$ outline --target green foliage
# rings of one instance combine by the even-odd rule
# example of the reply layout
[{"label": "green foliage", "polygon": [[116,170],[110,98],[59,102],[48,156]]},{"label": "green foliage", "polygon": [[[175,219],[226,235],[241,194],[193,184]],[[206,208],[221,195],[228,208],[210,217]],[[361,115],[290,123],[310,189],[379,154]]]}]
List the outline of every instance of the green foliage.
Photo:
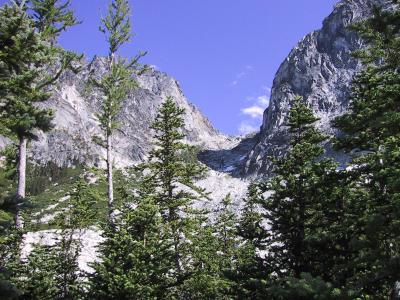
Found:
[{"label": "green foliage", "polygon": [[128,0],[112,0],[109,5],[108,13],[106,17],[101,19],[102,26],[100,26],[100,31],[105,34],[109,46],[109,50],[110,56],[117,52],[119,48],[130,40],[131,36],[130,6]]},{"label": "green foliage", "polygon": [[48,96],[47,92],[43,90],[43,86],[47,80],[45,68],[50,64],[55,61],[55,51],[41,36],[35,29],[34,22],[25,11],[18,7],[7,4],[0,8],[0,30],[3,34],[0,37],[0,44],[4,45],[0,50],[0,71],[1,109],[0,113],[3,125],[9,130],[9,134],[14,134],[20,137],[24,137],[35,138],[33,130],[38,129],[45,131],[51,129],[52,111],[41,109],[33,104],[39,102],[46,100]]},{"label": "green foliage", "polygon": [[55,252],[53,247],[44,245],[36,245],[28,257],[25,265],[21,268],[20,273],[27,277],[19,279],[18,285],[23,292],[19,299],[43,299],[47,300],[56,299],[58,292],[56,279],[57,275],[57,253]]},{"label": "green foliage", "polygon": [[253,182],[248,189],[247,196],[244,200],[245,206],[241,213],[241,216],[236,228],[238,237],[240,238],[240,245],[237,251],[237,266],[227,273],[228,278],[235,282],[235,288],[234,293],[239,297],[245,299],[262,299],[266,292],[266,281],[268,281],[269,275],[266,264],[260,255],[260,251],[265,251],[265,240],[268,235],[263,225],[263,221],[262,210],[258,203],[260,192],[259,186]]},{"label": "green foliage", "polygon": [[313,116],[312,111],[300,102],[301,98],[295,98],[289,114],[288,126],[292,136],[290,150],[284,157],[277,160],[273,178],[264,185],[261,191],[269,193],[266,197],[261,195],[259,202],[264,210],[265,221],[271,226],[267,239],[268,249],[268,265],[280,276],[293,276],[299,279],[300,273],[312,271],[311,259],[314,255],[309,240],[317,238],[314,234],[316,225],[314,221],[319,213],[319,204],[324,200],[319,196],[326,186],[322,179],[325,174],[335,172],[336,164],[327,159],[317,160],[323,153],[323,149],[320,143],[325,139],[312,125],[317,119]]},{"label": "green foliage", "polygon": [[42,35],[46,38],[53,40],[69,27],[79,24],[70,8],[71,1],[69,0],[62,1],[58,0],[29,0],[30,4],[29,9],[32,10],[33,16],[35,20],[35,26]]},{"label": "green foliage", "polygon": [[[72,67],[72,62],[77,58],[75,54],[66,51],[47,41],[56,38],[58,30],[65,30],[66,27],[75,24],[63,19],[68,14],[68,19],[73,17],[72,12],[64,12],[67,8],[66,4],[61,8],[55,7],[57,1],[33,1],[33,17],[22,7],[6,4],[0,8],[0,30],[2,34],[0,38],[0,44],[4,46],[0,47],[0,74],[1,108],[2,126],[8,130],[8,135],[17,135],[18,137],[35,138],[35,130],[49,131],[52,127],[51,121],[54,113],[50,110],[37,107],[36,103],[45,101],[50,97],[47,88],[56,81],[64,70]],[[56,73],[51,75],[48,70],[58,65]]]},{"label": "green foliage", "polygon": [[230,195],[227,195],[223,200],[221,205],[216,212],[218,216],[214,223],[210,222],[205,214],[200,212],[193,221],[193,229],[186,237],[191,240],[190,255],[192,262],[191,271],[180,289],[181,290],[180,297],[191,299],[231,299],[233,282],[224,274],[233,268],[236,257],[236,248],[238,245],[238,241],[236,237],[236,217],[232,209]]},{"label": "green foliage", "polygon": [[[343,271],[334,266],[350,263],[351,257],[348,248],[349,239],[347,235],[349,229],[345,228],[344,208],[348,204],[344,201],[347,190],[343,187],[346,182],[341,172],[337,172],[337,164],[330,159],[321,158],[324,152],[322,145],[326,138],[313,126],[317,120],[310,109],[302,102],[299,96],[293,100],[289,114],[287,126],[291,137],[289,149],[282,157],[274,159],[274,176],[266,181],[251,185],[239,229],[239,234],[247,241],[242,247],[243,262],[239,265],[239,271],[236,277],[240,287],[239,291],[245,297],[263,299],[265,293],[272,299],[333,299],[340,299],[341,289],[333,290],[333,284],[327,282],[334,280],[340,287]],[[260,250],[265,254],[260,257]]]},{"label": "green foliage", "polygon": [[104,234],[105,240],[100,249],[100,262],[93,264],[95,272],[90,278],[89,299],[162,299],[167,293],[171,278],[170,270],[172,266],[171,240],[161,218],[160,211],[151,192],[152,187],[143,181],[137,195],[128,195],[124,204],[120,207],[120,211],[112,226],[108,223],[104,227]]},{"label": "green foliage", "polygon": [[[97,116],[100,122],[102,128],[109,137],[115,129],[119,128],[118,116],[120,111],[123,99],[125,100],[129,92],[133,89],[137,87],[137,83],[132,76],[136,67],[137,61],[128,62],[124,59],[120,58],[118,59],[113,59],[113,61],[110,65],[110,69],[100,80],[96,80],[93,76],[91,80],[93,87],[98,88],[103,94],[103,100],[101,103],[100,112]],[[100,144],[107,145],[104,141]]]},{"label": "green foliage", "polygon": [[[103,95],[100,112],[98,116],[102,127],[107,136],[110,136],[115,129],[119,127],[118,116],[123,101],[131,90],[137,87],[137,82],[132,76],[140,73],[146,70],[146,67],[140,70],[139,63],[140,58],[146,54],[141,52],[131,60],[116,57],[116,54],[120,47],[129,41],[131,36],[130,9],[129,4],[127,0],[111,0],[109,5],[108,14],[101,21],[100,31],[106,35],[109,49],[108,64],[108,71],[99,79],[94,76],[91,77],[90,84],[93,87],[100,90]],[[105,140],[99,144],[106,145]]]},{"label": "green foliage", "polygon": [[22,238],[21,233],[13,228],[7,228],[7,231],[2,231],[0,243],[0,293],[3,298],[8,300],[11,299],[17,299],[21,295],[21,291],[17,287],[13,279],[18,274],[20,258],[19,247]]},{"label": "green foliage", "polygon": [[78,266],[78,258],[81,252],[82,243],[81,238],[82,231],[88,227],[96,216],[96,212],[93,208],[94,203],[97,199],[97,195],[93,193],[89,185],[82,179],[76,182],[71,193],[68,208],[56,218],[55,223],[59,229],[56,233],[55,243],[52,245],[34,245],[34,249],[29,255],[15,278],[16,283],[22,293],[21,299],[81,299],[83,294],[83,284],[82,280],[83,276]]},{"label": "green foliage", "polygon": [[289,277],[275,283],[267,292],[271,295],[269,299],[280,300],[306,300],[310,299],[321,300],[331,300],[338,299],[336,300],[355,299],[343,294],[340,289],[334,288],[331,283],[327,283],[320,278],[313,278],[310,274],[306,273],[302,273],[300,278]]},{"label": "green foliage", "polygon": [[352,272],[346,278],[348,288],[356,291],[364,297],[386,297],[399,277],[400,270],[399,241],[400,233],[398,224],[400,219],[399,206],[400,187],[399,182],[400,158],[399,154],[400,136],[399,122],[400,118],[400,75],[399,71],[400,55],[400,11],[397,4],[392,11],[382,11],[376,7],[373,17],[358,24],[354,28],[366,43],[366,47],[354,54],[362,61],[364,68],[354,79],[350,105],[350,112],[336,119],[334,124],[345,133],[336,141],[339,148],[351,151],[353,158],[347,175],[353,186],[353,193],[348,196],[352,202],[352,219],[348,219],[348,226],[353,227],[351,249],[354,256]]}]

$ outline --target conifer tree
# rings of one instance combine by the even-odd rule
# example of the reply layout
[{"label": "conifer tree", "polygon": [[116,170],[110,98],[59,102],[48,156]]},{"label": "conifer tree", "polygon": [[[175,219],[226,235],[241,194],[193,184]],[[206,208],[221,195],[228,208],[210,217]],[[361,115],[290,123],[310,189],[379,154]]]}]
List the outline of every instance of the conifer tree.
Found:
[{"label": "conifer tree", "polygon": [[183,119],[183,109],[178,108],[172,99],[168,98],[161,107],[153,127],[155,131],[155,147],[151,152],[149,161],[144,163],[138,168],[141,178],[138,190],[133,194],[128,190],[123,200],[124,204],[117,210],[121,213],[116,215],[112,226],[106,224],[104,235],[106,239],[101,248],[101,262],[94,264],[95,273],[90,277],[90,299],[175,299],[187,294],[183,287],[186,280],[190,278],[193,265],[194,251],[194,238],[199,231],[196,231],[202,214],[190,207],[193,203],[203,191],[195,186],[193,181],[195,177],[202,174],[203,168],[195,161],[188,162],[185,154],[193,148],[181,142],[184,137],[181,131],[184,124]]},{"label": "conifer tree", "polygon": [[[0,47],[0,74],[1,108],[0,113],[3,123],[8,135],[17,139],[19,147],[18,156],[18,167],[17,210],[15,221],[18,228],[22,228],[22,220],[20,212],[20,207],[25,197],[27,144],[29,140],[36,138],[35,130],[49,131],[53,126],[52,122],[53,114],[52,110],[39,108],[36,104],[49,99],[48,88],[57,80],[64,70],[71,67],[71,63],[77,57],[72,53],[63,51],[54,44],[55,36],[50,36],[48,32],[42,32],[36,25],[35,20],[39,20],[46,11],[35,11],[34,17],[28,14],[24,1],[19,5],[15,4],[5,4],[0,10],[1,28]],[[46,28],[55,26],[54,22],[63,25],[62,20],[49,18]],[[51,75],[48,69],[58,64],[58,70]],[[49,43],[52,38],[53,43]]]},{"label": "conifer tree", "polygon": [[88,299],[165,299],[173,279],[170,271],[173,266],[172,246],[168,231],[163,223],[159,208],[154,197],[154,188],[149,179],[145,176],[134,195],[127,193],[123,199],[124,203],[119,208],[120,213],[115,218],[113,226],[106,224],[104,234],[105,240],[100,249],[100,261],[93,264],[94,274],[90,276],[90,281]]},{"label": "conifer tree", "polygon": [[226,273],[233,269],[234,262],[236,261],[236,252],[239,242],[236,236],[236,226],[237,220],[232,207],[232,202],[229,194],[221,201],[221,205],[214,211],[216,217],[215,221],[209,220],[209,215],[204,211],[200,211],[194,219],[193,230],[187,237],[191,242],[190,255],[192,259],[190,274],[184,282],[180,290],[182,291],[180,298],[197,299],[230,299],[234,296],[233,283]]},{"label": "conifer tree", "polygon": [[49,245],[34,245],[34,249],[29,255],[19,272],[14,279],[22,293],[21,299],[82,299],[84,292],[82,279],[84,275],[80,270],[78,264],[78,258],[81,252],[82,242],[81,234],[94,221],[96,212],[93,208],[94,204],[98,197],[91,189],[91,187],[82,179],[78,179],[70,195],[69,204],[67,208],[56,219],[54,224],[60,229],[56,232],[55,244]]},{"label": "conifer tree", "polygon": [[[275,165],[273,177],[265,182],[257,183],[257,190],[251,196],[262,209],[262,222],[265,229],[265,235],[253,236],[249,230],[242,231],[246,235],[250,233],[249,237],[261,251],[265,246],[266,254],[264,261],[268,269],[269,277],[264,282],[256,281],[261,289],[266,291],[272,299],[301,299],[333,293],[329,282],[325,282],[334,279],[331,256],[335,259],[346,252],[341,249],[337,249],[339,237],[334,232],[330,232],[327,226],[333,226],[340,222],[341,215],[335,192],[337,164],[330,159],[321,159],[324,150],[321,144],[326,138],[314,127],[314,123],[318,120],[313,114],[312,110],[302,103],[301,97],[295,97],[292,102],[287,124],[290,137],[290,146],[287,153],[280,158],[274,160]],[[244,217],[250,218],[250,222],[245,222],[251,229],[255,224],[260,225],[260,221],[254,212]],[[322,291],[317,289],[313,290],[309,286],[320,286],[324,283]],[[289,281],[293,285],[286,285]]]},{"label": "conifer tree", "polygon": [[354,54],[360,60],[365,68],[355,77],[350,102],[350,112],[335,120],[335,125],[345,134],[337,140],[338,147],[350,151],[353,157],[347,175],[353,182],[354,188],[350,198],[353,204],[352,218],[347,220],[354,229],[352,233],[353,240],[351,249],[354,255],[353,271],[346,277],[347,287],[354,290],[364,297],[387,297],[396,280],[400,280],[399,255],[399,222],[400,218],[399,205],[400,186],[399,182],[400,162],[399,155],[400,137],[400,74],[399,70],[400,56],[400,11],[398,1],[394,1],[393,9],[384,11],[375,8],[373,17],[355,25],[354,28],[365,42],[366,46]]},{"label": "conifer tree", "polygon": [[247,194],[244,200],[245,204],[237,225],[237,234],[240,239],[240,245],[237,251],[237,261],[234,267],[230,271],[227,276],[231,281],[235,282],[234,289],[234,293],[239,297],[245,299],[260,299],[266,296],[266,283],[269,279],[269,274],[262,255],[260,253],[265,253],[265,240],[267,237],[267,231],[263,223],[262,209],[259,204],[260,189],[258,183],[253,183],[249,186]]},{"label": "conifer tree", "polygon": [[158,188],[156,196],[156,201],[160,205],[163,218],[169,229],[173,238],[174,265],[173,269],[176,277],[177,283],[181,282],[185,279],[190,268],[190,243],[187,237],[195,233],[195,228],[194,215],[199,212],[193,210],[192,204],[204,194],[204,190],[195,185],[194,180],[202,175],[205,169],[197,162],[186,162],[182,154],[186,151],[189,151],[191,147],[182,141],[185,136],[182,131],[184,124],[183,115],[185,110],[178,107],[171,97],[168,97],[161,107],[154,123],[152,127],[155,132],[155,148],[151,151],[149,161],[146,165],[152,176],[154,183]]},{"label": "conifer tree", "polygon": [[222,270],[228,270],[232,268],[231,264],[234,259],[235,251],[238,247],[237,230],[238,221],[239,221],[236,217],[236,213],[233,208],[231,196],[229,193],[223,200],[217,213],[217,220],[213,226],[215,230],[216,236],[220,244],[220,251],[222,258]]},{"label": "conifer tree", "polygon": [[186,277],[179,289],[179,299],[230,299],[231,283],[229,279],[224,276],[224,271],[229,267],[228,254],[224,253],[224,243],[215,236],[217,232],[216,228],[201,216],[196,220],[200,223],[195,224],[195,229],[189,237],[191,242],[189,252],[192,260],[189,272],[186,272]]},{"label": "conifer tree", "polygon": [[130,8],[127,0],[111,0],[106,17],[101,19],[101,24],[100,31],[104,33],[108,44],[107,71],[99,80],[93,76],[91,81],[94,87],[98,88],[102,92],[101,109],[98,117],[105,136],[104,140],[98,139],[99,144],[106,148],[107,154],[107,160],[108,206],[109,222],[112,222],[114,196],[113,183],[113,144],[112,139],[114,131],[119,127],[118,116],[122,105],[122,101],[126,99],[129,91],[136,87],[137,83],[132,76],[135,74],[140,74],[146,70],[146,66],[140,70],[138,66],[138,61],[145,53],[138,54],[135,58],[130,61],[117,57],[117,53],[121,46],[129,42],[131,37]]},{"label": "conifer tree", "polygon": [[74,26],[80,23],[75,17],[73,12],[70,8],[71,2],[70,0],[30,0],[28,4],[29,10],[31,10],[35,21],[35,26],[41,34],[52,42],[64,31],[66,31],[69,27]]},{"label": "conifer tree", "polygon": [[281,276],[285,274],[299,278],[301,273],[310,271],[310,262],[307,255],[306,237],[310,219],[309,210],[315,200],[315,193],[317,188],[312,181],[317,169],[322,162],[315,162],[323,153],[323,148],[319,145],[325,138],[312,126],[317,119],[309,108],[301,102],[301,97],[296,97],[292,103],[288,119],[288,125],[291,136],[290,150],[283,158],[276,160],[276,166],[273,179],[268,182],[263,191],[271,191],[270,195],[259,201],[265,211],[265,218],[271,227],[268,239],[268,250],[270,254],[267,259],[275,272]]},{"label": "conifer tree", "polygon": [[99,198],[97,194],[87,182],[82,177],[76,182],[72,192],[70,194],[69,206],[64,214],[60,214],[56,220],[56,224],[60,229],[60,236],[54,248],[54,252],[56,256],[56,273],[57,299],[78,299],[82,297],[84,291],[82,279],[85,275],[79,270],[78,258],[82,250],[82,234],[93,222],[96,218],[97,213],[94,207]]}]

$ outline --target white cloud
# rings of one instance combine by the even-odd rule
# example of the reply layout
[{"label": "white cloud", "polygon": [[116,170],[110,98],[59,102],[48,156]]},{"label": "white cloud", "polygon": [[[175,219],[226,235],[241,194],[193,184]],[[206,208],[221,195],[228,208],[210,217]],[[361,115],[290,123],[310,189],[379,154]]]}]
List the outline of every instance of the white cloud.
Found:
[{"label": "white cloud", "polygon": [[242,113],[246,115],[248,115],[253,118],[258,118],[262,117],[264,110],[265,109],[259,106],[255,105],[253,106],[252,106],[242,109]]},{"label": "white cloud", "polygon": [[253,105],[246,107],[241,110],[242,113],[256,119],[261,119],[263,115],[264,111],[268,106],[269,102],[269,98],[268,96],[262,95],[263,96],[253,97],[248,97],[247,100],[253,102]]},{"label": "white cloud", "polygon": [[245,134],[252,133],[258,131],[259,128],[256,126],[248,122],[244,121],[239,125],[239,130],[240,134]]},{"label": "white cloud", "polygon": [[270,98],[270,89],[266,87],[262,87],[263,95],[247,97],[246,100],[249,102],[247,107],[241,108],[241,113],[247,117],[239,124],[238,130],[240,134],[246,134],[256,132],[258,131],[265,109],[268,107]]},{"label": "white cloud", "polygon": [[244,76],[245,76],[250,72],[253,70],[253,66],[249,65],[246,65],[244,69],[246,70],[240,72],[236,74],[235,78],[230,84],[230,86],[236,86]]},{"label": "white cloud", "polygon": [[269,97],[265,96],[260,96],[258,97],[257,98],[258,104],[266,108],[269,104]]}]

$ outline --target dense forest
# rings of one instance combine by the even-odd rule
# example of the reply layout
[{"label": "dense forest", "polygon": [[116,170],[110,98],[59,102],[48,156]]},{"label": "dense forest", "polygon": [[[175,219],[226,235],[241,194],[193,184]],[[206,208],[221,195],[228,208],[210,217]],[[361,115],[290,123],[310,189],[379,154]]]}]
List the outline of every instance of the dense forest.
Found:
[{"label": "dense forest", "polygon": [[[104,75],[92,74],[86,90],[100,95],[101,111],[97,117],[104,135],[92,137],[106,152],[105,169],[78,165],[73,169],[64,169],[52,164],[41,166],[28,159],[29,146],[39,133],[53,130],[54,112],[41,106],[50,96],[61,75],[67,71],[80,72],[78,65],[81,55],[63,49],[58,43],[59,35],[78,23],[68,0],[14,0],[0,6],[0,133],[11,141],[2,151],[0,180],[0,299],[332,299],[400,299],[400,161],[400,12],[398,0],[390,11],[375,7],[372,17],[350,27],[364,40],[363,48],[352,54],[362,62],[362,69],[353,79],[349,111],[334,120],[334,126],[342,133],[336,137],[327,136],[316,128],[317,117],[299,95],[290,100],[290,111],[285,125],[291,139],[287,151],[279,157],[264,157],[274,164],[272,176],[255,179],[249,187],[243,209],[238,213],[233,209],[230,194],[221,200],[216,212],[195,204],[206,200],[208,191],[195,184],[203,176],[206,166],[197,160],[197,149],[185,142],[183,111],[170,96],[165,99],[152,126],[154,145],[146,160],[134,167],[121,170],[113,166],[113,135],[120,125],[118,117],[123,102],[130,90],[138,87],[135,76],[146,73],[148,66],[141,64],[142,52],[128,60],[119,55],[120,48],[131,40],[131,12],[128,0],[110,0],[109,8],[99,23],[108,47],[107,71]],[[90,265],[91,271],[82,270],[77,262],[82,251],[83,231],[94,227],[101,232],[102,240],[98,249],[98,259]],[[56,217],[45,225],[34,222],[38,213],[62,187],[51,185],[49,178],[58,178],[67,197]],[[52,244],[36,243],[28,255],[22,253],[26,233],[49,229],[57,234]],[[324,155],[326,143],[334,145],[335,150],[346,152],[351,159],[345,167]],[[47,198],[34,197],[41,191],[52,191]],[[93,183],[88,173],[100,179]]]}]

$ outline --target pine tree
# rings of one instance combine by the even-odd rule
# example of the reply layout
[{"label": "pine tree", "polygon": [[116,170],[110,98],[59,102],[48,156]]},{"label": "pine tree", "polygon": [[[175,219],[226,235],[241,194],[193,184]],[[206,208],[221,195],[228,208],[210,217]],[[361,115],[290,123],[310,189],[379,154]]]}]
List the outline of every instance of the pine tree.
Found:
[{"label": "pine tree", "polygon": [[78,258],[81,252],[82,243],[81,234],[92,223],[95,218],[96,212],[93,208],[94,204],[98,197],[91,189],[91,187],[82,179],[78,179],[70,195],[71,196],[67,209],[56,218],[54,225],[60,229],[56,232],[55,244],[51,245],[43,245],[39,244],[34,246],[34,250],[31,252],[14,279],[22,293],[20,299],[82,299],[84,292],[84,286],[83,279],[84,275],[80,270],[78,264]]},{"label": "pine tree", "polygon": [[145,176],[134,194],[128,194],[122,199],[124,202],[119,209],[120,213],[115,218],[113,225],[107,223],[104,229],[105,240],[100,249],[100,261],[93,264],[94,272],[90,277],[90,285],[88,299],[165,299],[173,279],[170,271],[173,266],[172,246],[168,231],[163,223],[159,208],[154,197],[154,188],[149,179]]},{"label": "pine tree", "polygon": [[214,212],[217,218],[213,221],[209,220],[209,214],[203,211],[198,214],[194,220],[193,232],[187,236],[191,242],[190,254],[192,261],[190,276],[185,280],[181,289],[183,292],[180,297],[191,299],[232,299],[233,294],[233,283],[226,273],[231,270],[236,259],[236,252],[238,245],[238,240],[236,236],[236,225],[237,221],[235,213],[232,207],[232,201],[229,193],[221,202],[221,204]]},{"label": "pine tree", "polygon": [[220,251],[222,258],[222,270],[228,270],[232,268],[231,264],[233,260],[235,255],[235,251],[238,247],[237,230],[238,221],[239,221],[236,217],[236,213],[233,208],[231,196],[229,193],[223,200],[217,213],[217,220],[213,226],[220,245]]},{"label": "pine tree", "polygon": [[224,271],[229,267],[228,255],[221,251],[224,247],[223,243],[215,236],[216,232],[216,228],[205,219],[203,215],[197,218],[198,223],[194,223],[192,235],[187,235],[191,242],[189,252],[192,259],[190,269],[187,270],[185,279],[179,289],[178,298],[183,299],[230,299],[231,283],[229,279],[224,276]]},{"label": "pine tree", "polygon": [[192,148],[181,141],[184,137],[181,131],[184,124],[183,119],[183,109],[178,108],[171,98],[168,98],[161,107],[153,127],[155,131],[155,148],[151,152],[149,160],[138,167],[140,183],[138,188],[134,194],[128,189],[112,225],[108,223],[104,229],[105,241],[101,247],[101,262],[94,264],[95,273],[91,276],[89,298],[95,299],[175,299],[187,294],[185,282],[192,276],[194,253],[194,241],[202,214],[191,207],[193,203],[203,191],[195,186],[193,181],[196,176],[201,176],[203,169],[196,160],[187,160],[187,153],[191,153]]},{"label": "pine tree", "polygon": [[69,205],[66,212],[60,215],[56,220],[56,224],[60,229],[60,236],[54,248],[56,259],[56,273],[57,299],[78,299],[82,297],[83,291],[83,284],[82,279],[84,275],[79,268],[78,261],[82,248],[82,234],[93,222],[96,218],[97,213],[94,207],[99,198],[96,192],[93,191],[91,186],[82,178],[77,180],[70,196]]},{"label": "pine tree", "polygon": [[27,276],[26,278],[17,278],[17,283],[22,293],[21,294],[18,299],[31,300],[41,299],[48,300],[57,299],[58,290],[56,281],[57,259],[57,254],[53,246],[45,245],[35,245],[32,251],[28,257],[26,263],[20,268],[18,276]]},{"label": "pine tree", "polygon": [[184,124],[183,115],[185,110],[178,107],[170,96],[168,97],[161,107],[154,123],[152,127],[155,132],[155,148],[151,151],[149,161],[145,166],[151,174],[154,184],[158,188],[156,196],[156,201],[160,205],[163,218],[169,229],[173,238],[174,266],[173,270],[178,284],[182,282],[187,278],[190,267],[190,242],[188,236],[194,235],[196,226],[195,216],[198,212],[192,208],[195,201],[204,194],[204,190],[195,185],[194,180],[202,175],[205,169],[197,162],[187,162],[182,154],[189,152],[192,147],[186,144],[182,141],[185,136],[182,131]]},{"label": "pine tree", "polygon": [[[37,11],[34,17],[27,13],[25,3],[19,4],[6,4],[0,10],[1,30],[0,45],[0,66],[1,114],[3,125],[9,136],[16,137],[19,145],[18,158],[18,166],[17,211],[15,221],[18,228],[23,227],[20,209],[25,197],[27,144],[29,140],[36,138],[35,130],[48,131],[53,127],[52,121],[53,115],[52,110],[39,108],[37,104],[49,98],[48,88],[57,80],[64,70],[71,67],[71,63],[77,57],[73,53],[67,52],[49,42],[50,38],[54,38],[36,28],[35,18],[40,19],[42,12]],[[53,74],[49,74],[48,69],[57,64],[59,69]],[[58,19],[52,19],[50,22],[62,22]]]},{"label": "pine tree", "polygon": [[312,181],[317,169],[321,163],[316,161],[323,153],[323,148],[319,145],[325,138],[311,125],[318,120],[309,108],[301,102],[301,98],[297,97],[293,100],[288,119],[288,125],[291,136],[290,150],[283,158],[276,160],[276,167],[274,171],[274,177],[267,183],[262,192],[270,191],[270,195],[259,201],[265,211],[265,218],[271,227],[268,239],[268,248],[269,254],[267,259],[273,270],[280,276],[288,275],[300,278],[301,273],[310,271],[311,263],[305,253],[307,251],[306,236],[309,224],[309,208],[315,200],[315,193],[317,188]]},{"label": "pine tree", "polygon": [[346,279],[348,289],[353,289],[364,297],[387,297],[396,280],[400,278],[399,231],[400,159],[399,153],[400,139],[399,121],[400,117],[400,75],[399,71],[400,55],[400,13],[398,1],[392,9],[385,11],[375,8],[373,17],[354,26],[355,31],[365,40],[365,47],[354,54],[360,60],[365,68],[355,77],[350,102],[350,112],[335,120],[335,125],[345,134],[337,140],[338,147],[350,151],[353,157],[346,176],[353,181],[354,189],[352,197],[353,207],[352,219],[348,219],[348,223],[354,228],[352,247],[354,258],[353,270]]},{"label": "pine tree", "polygon": [[265,251],[265,240],[268,236],[263,221],[262,209],[258,203],[260,192],[258,183],[253,183],[249,186],[246,198],[244,199],[245,205],[242,211],[237,227],[237,234],[240,239],[240,245],[237,251],[237,261],[234,267],[230,271],[228,276],[235,284],[234,289],[234,293],[242,299],[262,299],[266,294],[266,286],[268,281],[269,275],[267,268],[262,255]]},{"label": "pine tree", "polygon": [[68,27],[74,26],[80,23],[76,18],[72,10],[70,10],[71,0],[30,0],[28,4],[29,10],[31,10],[33,15],[35,19],[35,26],[42,35],[49,40],[54,41],[63,31],[67,31]]},{"label": "pine tree", "polygon": [[[292,102],[287,123],[290,139],[290,145],[286,154],[279,158],[274,159],[275,166],[273,177],[267,181],[258,183],[250,193],[250,209],[245,213],[242,232],[256,249],[266,251],[264,262],[267,266],[260,264],[258,268],[260,274],[267,267],[268,277],[263,280],[252,281],[256,284],[256,296],[260,297],[260,289],[269,295],[273,299],[306,299],[328,295],[338,298],[337,294],[342,292],[335,290],[329,281],[335,279],[335,275],[332,270],[333,260],[339,258],[346,253],[345,249],[339,248],[342,236],[329,230],[329,226],[336,228],[340,225],[342,214],[340,205],[343,194],[336,192],[335,187],[338,182],[337,164],[330,159],[320,158],[325,153],[321,143],[327,139],[315,128],[314,123],[318,120],[313,114],[312,110],[305,105],[300,97],[295,97]],[[259,215],[253,211],[254,202],[261,207],[261,221]],[[250,287],[250,293],[254,293]]]},{"label": "pine tree", "polygon": [[102,94],[101,107],[101,111],[98,116],[102,128],[105,136],[104,140],[100,138],[97,138],[99,144],[106,148],[107,152],[107,160],[108,206],[109,222],[112,222],[114,196],[113,183],[113,146],[112,139],[114,131],[119,127],[118,117],[123,100],[127,98],[129,91],[136,87],[137,83],[132,76],[135,74],[140,74],[146,70],[146,66],[140,70],[138,63],[139,59],[146,54],[142,52],[130,61],[117,57],[117,53],[121,46],[130,41],[131,35],[130,10],[128,0],[111,0],[106,17],[101,19],[101,24],[100,31],[105,34],[108,43],[109,53],[107,59],[107,72],[103,75],[101,79],[96,79],[94,75],[91,80],[92,85],[100,90]]},{"label": "pine tree", "polygon": [[14,225],[14,220],[15,211],[14,200],[12,196],[15,187],[16,169],[16,149],[15,145],[8,145],[0,154],[5,158],[3,164],[0,168],[1,175],[0,184],[1,193],[0,196],[0,294],[6,299],[15,299],[19,294],[18,290],[11,280],[15,276],[16,266],[19,262],[19,244],[21,240],[21,233],[16,231]]}]

